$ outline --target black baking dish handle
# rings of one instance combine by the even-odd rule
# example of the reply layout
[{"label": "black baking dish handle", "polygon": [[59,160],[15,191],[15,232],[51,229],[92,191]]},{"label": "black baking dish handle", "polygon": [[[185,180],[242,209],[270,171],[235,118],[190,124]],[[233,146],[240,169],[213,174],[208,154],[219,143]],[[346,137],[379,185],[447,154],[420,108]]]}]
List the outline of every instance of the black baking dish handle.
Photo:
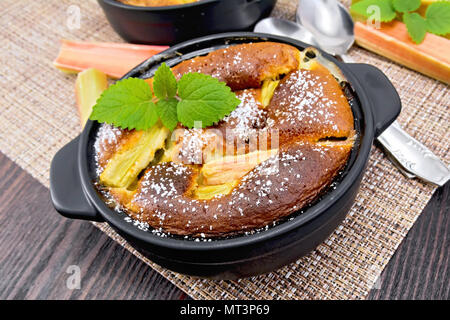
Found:
[{"label": "black baking dish handle", "polygon": [[401,101],[396,89],[391,82],[381,70],[371,65],[350,63],[351,64],[347,64],[353,74],[359,81],[367,95],[372,108],[375,125],[375,137],[378,137],[388,126],[392,124],[401,112]]},{"label": "black baking dish handle", "polygon": [[87,199],[82,189],[77,159],[78,157],[78,151],[79,137],[77,137],[57,152],[52,161],[50,171],[50,187],[51,199],[56,211],[67,218],[78,219],[103,222],[103,220],[97,211]]}]

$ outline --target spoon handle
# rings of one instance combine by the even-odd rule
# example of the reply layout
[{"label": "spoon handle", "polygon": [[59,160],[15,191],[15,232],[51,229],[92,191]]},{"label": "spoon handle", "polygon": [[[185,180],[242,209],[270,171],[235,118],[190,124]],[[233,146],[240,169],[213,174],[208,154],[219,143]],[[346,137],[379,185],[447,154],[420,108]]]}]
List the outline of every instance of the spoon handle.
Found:
[{"label": "spoon handle", "polygon": [[387,152],[389,156],[394,158],[395,162],[402,167],[403,170],[407,170],[405,175],[409,177],[408,173],[413,175],[423,180],[437,185],[442,186],[450,179],[450,170],[439,158],[426,147],[408,134],[401,128],[397,121],[395,121],[377,138]]}]

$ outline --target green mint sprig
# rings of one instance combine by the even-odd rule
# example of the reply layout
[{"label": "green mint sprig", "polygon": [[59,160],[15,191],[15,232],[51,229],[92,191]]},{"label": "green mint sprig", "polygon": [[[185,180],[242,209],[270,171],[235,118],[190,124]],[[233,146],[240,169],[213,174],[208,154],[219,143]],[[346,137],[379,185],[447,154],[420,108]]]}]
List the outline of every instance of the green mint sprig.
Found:
[{"label": "green mint sprig", "polygon": [[427,9],[425,14],[427,25],[427,31],[435,34],[440,36],[445,35],[450,33],[450,1],[444,2],[437,2],[430,5]]},{"label": "green mint sprig", "polygon": [[211,76],[199,73],[186,73],[178,82],[170,69],[164,62],[155,73],[153,81],[153,93],[148,83],[142,79],[130,78],[118,81],[103,92],[93,109],[90,119],[108,123],[124,129],[146,130],[152,127],[160,119],[164,126],[171,130],[175,128],[179,122],[189,128],[194,128],[194,122],[201,122],[203,128],[215,124],[233,111],[241,102],[226,84],[217,80]]},{"label": "green mint sprig", "polygon": [[421,0],[392,0],[392,4],[394,8],[397,12],[405,13],[412,12],[416,10],[420,7],[421,3]]},{"label": "green mint sprig", "polygon": [[378,6],[380,15],[379,18],[381,22],[387,22],[391,21],[396,18],[396,13],[393,7],[392,0],[361,0],[363,1],[356,2],[351,5],[350,10],[352,14],[356,14],[364,16],[364,17],[368,18],[374,13],[370,10],[372,6]]},{"label": "green mint sprig", "polygon": [[414,13],[405,12],[403,15],[403,21],[405,24],[407,28],[409,34],[412,39],[415,43],[420,44],[424,39],[426,35],[427,29],[427,25],[426,21],[420,14],[413,12]]},{"label": "green mint sprig", "polygon": [[380,22],[389,22],[400,16],[407,28],[409,34],[411,38],[415,43],[420,44],[424,39],[428,32],[441,36],[450,33],[450,1],[446,1],[436,2],[429,5],[425,13],[425,18],[415,11],[419,9],[421,2],[420,0],[361,0],[352,4],[350,10],[353,15],[360,15],[368,18],[373,17],[373,11],[369,9],[373,6],[378,6],[380,15]]}]

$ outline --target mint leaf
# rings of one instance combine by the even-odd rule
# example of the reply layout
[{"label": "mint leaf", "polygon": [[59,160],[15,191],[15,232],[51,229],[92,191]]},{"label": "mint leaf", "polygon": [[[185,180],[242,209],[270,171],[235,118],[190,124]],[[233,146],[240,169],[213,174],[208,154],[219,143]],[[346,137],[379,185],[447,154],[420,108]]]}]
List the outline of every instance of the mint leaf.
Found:
[{"label": "mint leaf", "polygon": [[121,128],[128,129],[145,130],[151,127],[157,122],[158,118],[155,105],[152,101],[152,93],[148,83],[141,79],[133,78],[129,78],[117,82],[102,93],[93,109],[90,119],[108,123]]},{"label": "mint leaf", "polygon": [[[358,14],[368,18],[370,17],[375,19],[379,18],[380,22],[387,22],[391,21],[396,17],[396,13],[393,7],[392,0],[363,0],[358,2],[351,5],[350,9],[353,14]],[[372,6],[378,7],[380,16],[376,17],[373,10]]]},{"label": "mint leaf", "polygon": [[417,13],[404,13],[403,17],[403,21],[405,24],[407,28],[409,34],[413,41],[417,44],[421,43],[424,39],[427,31],[427,24],[424,18]]},{"label": "mint leaf", "polygon": [[173,130],[177,125],[179,121],[186,127],[194,128],[194,122],[200,121],[203,127],[207,127],[221,120],[238,106],[240,101],[227,85],[208,75],[197,73],[190,73],[183,75],[178,84],[170,68],[163,63],[156,72],[153,83],[154,87],[154,92],[158,99],[154,98],[151,88],[145,80],[134,78],[120,80],[103,92],[93,109],[90,119],[108,123],[126,129],[146,130],[153,126],[159,119],[168,129]]},{"label": "mint leaf", "polygon": [[226,84],[208,75],[197,73],[189,73],[182,76],[178,83],[178,94],[181,99],[177,107],[178,120],[184,125],[193,129],[195,121],[201,121],[204,128],[218,122],[235,109],[239,105],[240,101]]},{"label": "mint leaf", "polygon": [[153,88],[156,97],[160,99],[164,99],[173,98],[177,91],[177,83],[176,79],[171,70],[165,63],[162,63],[155,73],[154,77]]},{"label": "mint leaf", "polygon": [[433,3],[428,6],[425,16],[426,17],[427,29],[430,32],[437,35],[445,35],[450,33],[450,2],[439,2]]},{"label": "mint leaf", "polygon": [[393,0],[393,6],[396,11],[404,13],[409,12],[415,11],[416,10],[420,7],[421,1],[422,0]]},{"label": "mint leaf", "polygon": [[177,109],[178,100],[174,98],[170,98],[170,99],[159,100],[156,104],[156,109],[159,116],[164,126],[168,128],[169,130],[173,131],[174,129],[177,125],[178,124]]}]

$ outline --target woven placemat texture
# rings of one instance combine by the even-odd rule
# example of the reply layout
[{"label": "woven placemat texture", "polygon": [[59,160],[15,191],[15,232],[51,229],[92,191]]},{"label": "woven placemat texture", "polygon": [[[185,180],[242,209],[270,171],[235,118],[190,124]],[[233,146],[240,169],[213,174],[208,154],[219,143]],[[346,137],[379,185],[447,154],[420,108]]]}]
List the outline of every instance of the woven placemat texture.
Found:
[{"label": "woven placemat texture", "polygon": [[[136,252],[105,224],[95,225],[192,297],[198,299],[360,299],[367,295],[383,269],[431,197],[435,188],[403,177],[378,148],[373,147],[369,165],[355,203],[345,220],[330,237],[311,254],[273,273],[239,281],[213,281],[197,279],[168,271],[154,264]],[[58,53],[59,39],[64,38],[97,41],[122,41],[112,30],[95,0],[85,1],[54,0],[50,1],[2,0],[0,39],[0,151],[4,153],[47,187],[49,183],[49,165],[54,154],[80,132],[74,97],[75,75],[67,75],[53,68],[51,63]],[[372,64],[384,71],[398,90],[403,102],[403,109],[399,121],[411,135],[424,143],[448,164],[450,160],[449,153],[449,91],[447,86],[359,48],[353,48],[349,54],[357,61]],[[295,13],[296,1],[279,0],[273,15],[292,19]],[[71,12],[79,8],[81,14],[80,29],[73,28],[73,22],[68,21]]]}]

